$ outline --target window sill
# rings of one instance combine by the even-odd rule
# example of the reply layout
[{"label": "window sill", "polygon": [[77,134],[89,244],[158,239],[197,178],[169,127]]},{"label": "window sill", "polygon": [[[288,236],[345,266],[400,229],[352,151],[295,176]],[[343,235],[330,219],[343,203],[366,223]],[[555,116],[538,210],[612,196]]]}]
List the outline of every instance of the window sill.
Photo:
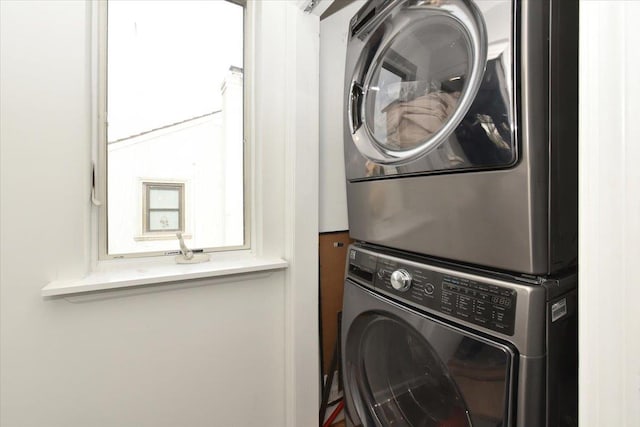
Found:
[{"label": "window sill", "polygon": [[288,267],[288,262],[279,258],[271,258],[259,257],[249,254],[242,254],[231,256],[224,254],[212,254],[212,261],[196,264],[175,264],[173,257],[163,257],[159,260],[132,263],[128,262],[109,261],[101,262],[97,270],[78,280],[59,280],[48,283],[41,291],[42,297],[49,297],[118,289],[169,283],[188,280],[229,276],[257,272],[261,272],[284,269]]}]

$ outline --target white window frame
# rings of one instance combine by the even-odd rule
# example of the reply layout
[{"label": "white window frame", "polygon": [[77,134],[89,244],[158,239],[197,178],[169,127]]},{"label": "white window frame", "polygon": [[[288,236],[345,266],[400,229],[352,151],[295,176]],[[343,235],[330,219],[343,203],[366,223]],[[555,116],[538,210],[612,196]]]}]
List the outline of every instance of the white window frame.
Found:
[{"label": "white window frame", "polygon": [[[107,91],[107,60],[108,0],[97,0],[94,4],[92,36],[95,53],[93,57],[94,100],[92,104],[94,122],[92,131],[94,143],[93,156],[93,202],[97,211],[93,218],[97,228],[96,247],[92,248],[96,262],[115,259],[156,257],[173,255],[174,251],[161,251],[137,253],[108,254],[108,196]],[[255,225],[252,219],[253,206],[252,189],[253,174],[252,147],[253,109],[252,78],[254,74],[252,69],[254,56],[252,51],[254,32],[253,25],[254,19],[253,4],[244,0],[224,0],[244,7],[244,40],[243,89],[244,115],[243,119],[244,129],[243,189],[244,193],[244,245],[193,249],[201,249],[205,252],[251,252],[255,244],[252,240],[252,232]],[[154,239],[151,233],[146,233],[143,226],[140,235],[134,237],[136,241]],[[191,238],[191,234],[186,234],[184,238]]]},{"label": "white window frame", "polygon": [[[115,295],[152,292],[160,285],[173,289],[225,282],[232,276],[257,277],[285,269],[285,282],[304,286],[305,292],[295,292],[296,307],[305,308],[318,292],[315,280],[307,273],[317,268],[317,256],[312,256],[317,245],[318,185],[318,42],[318,17],[304,13],[294,5],[294,0],[279,2],[247,2],[245,22],[245,72],[247,83],[245,87],[245,164],[250,165],[245,183],[246,207],[251,209],[245,220],[251,227],[251,246],[244,250],[218,252],[212,255],[209,262],[191,265],[178,264],[173,254],[165,256],[119,259],[100,259],[101,243],[99,215],[106,208],[102,203],[106,193],[104,159],[98,155],[99,116],[105,114],[97,100],[106,88],[99,86],[99,25],[101,0],[93,0],[91,4],[91,56],[90,61],[91,97],[87,101],[90,112],[91,159],[94,169],[88,165],[86,174],[89,179],[87,209],[91,217],[87,229],[85,274],[75,278],[53,279],[42,288],[41,296],[87,299],[100,298],[99,293],[107,291]],[[272,74],[273,67],[286,72]]]}]

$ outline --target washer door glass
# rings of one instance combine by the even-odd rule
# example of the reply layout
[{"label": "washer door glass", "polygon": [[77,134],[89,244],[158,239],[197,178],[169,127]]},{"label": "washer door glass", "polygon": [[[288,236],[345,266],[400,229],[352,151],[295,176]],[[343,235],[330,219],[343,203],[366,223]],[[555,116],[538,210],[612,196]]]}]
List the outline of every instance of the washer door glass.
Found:
[{"label": "washer door glass", "polygon": [[425,324],[425,331],[419,331],[400,319],[375,313],[360,315],[351,327],[347,342],[346,354],[348,363],[346,370],[346,380],[362,424],[368,426],[457,427],[483,427],[504,425],[507,402],[506,396],[510,358],[505,351],[474,339],[434,323]]}]

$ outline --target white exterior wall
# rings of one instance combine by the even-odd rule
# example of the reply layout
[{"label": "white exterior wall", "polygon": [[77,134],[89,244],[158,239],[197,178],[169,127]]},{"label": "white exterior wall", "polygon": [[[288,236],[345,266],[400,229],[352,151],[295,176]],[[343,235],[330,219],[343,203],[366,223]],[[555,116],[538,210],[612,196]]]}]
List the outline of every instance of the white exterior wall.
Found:
[{"label": "white exterior wall", "polygon": [[222,88],[222,110],[211,115],[158,130],[108,145],[108,164],[109,254],[116,254],[178,250],[179,244],[175,236],[160,240],[145,239],[143,231],[143,203],[144,193],[143,182],[177,182],[185,184],[185,235],[188,247],[194,249],[244,245],[243,199],[243,86],[242,73],[230,71]]},{"label": "white exterior wall", "polygon": [[144,193],[143,182],[180,182],[185,184],[185,234],[194,236],[187,245],[197,248],[213,241],[222,247],[224,240],[224,208],[223,178],[222,158],[217,151],[224,152],[220,137],[209,138],[205,135],[219,135],[221,131],[216,116],[210,116],[191,123],[156,132],[126,141],[110,144],[108,148],[109,156],[109,229],[110,253],[114,254],[179,249],[175,235],[171,242],[138,240],[143,237],[143,203]]},{"label": "white exterior wall", "polygon": [[[90,3],[81,1],[0,2],[0,196],[0,424],[4,427],[117,427],[235,426],[298,427],[317,420],[318,382],[317,309],[317,273],[317,259],[308,258],[317,251],[317,179],[311,174],[299,189],[292,183],[297,161],[317,165],[317,138],[309,137],[303,155],[285,156],[296,141],[290,138],[283,94],[301,89],[285,80],[284,73],[270,74],[270,84],[256,93],[257,165],[269,164],[268,170],[256,166],[256,204],[260,219],[254,222],[257,252],[274,256],[289,255],[293,271],[186,283],[99,294],[95,298],[43,299],[39,291],[49,280],[82,278],[91,262],[90,195],[91,158]],[[260,34],[256,69],[295,68],[299,61],[317,67],[317,46],[312,44],[307,54],[288,59],[283,53],[283,40],[292,40],[296,30],[285,17],[299,19],[301,13],[289,2],[262,2],[256,25]],[[317,21],[300,28],[318,37]],[[313,128],[313,118],[305,117]]]}]

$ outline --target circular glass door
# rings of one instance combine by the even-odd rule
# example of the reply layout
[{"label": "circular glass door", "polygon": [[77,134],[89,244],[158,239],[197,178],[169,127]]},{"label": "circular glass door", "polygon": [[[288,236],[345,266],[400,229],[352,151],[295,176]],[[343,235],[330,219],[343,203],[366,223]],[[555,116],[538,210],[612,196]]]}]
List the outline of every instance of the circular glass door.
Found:
[{"label": "circular glass door", "polygon": [[379,164],[398,164],[412,160],[427,154],[444,142],[460,123],[473,102],[483,77],[487,50],[486,33],[482,16],[471,3],[463,0],[453,0],[449,2],[421,2],[409,7],[410,1],[380,25],[378,33],[374,32],[362,53],[361,68],[357,70],[353,86],[361,92],[352,97],[350,116],[357,117],[353,131],[355,143],[366,157]]},{"label": "circular glass door", "polygon": [[368,314],[360,317],[353,326],[354,336],[349,336],[347,351],[349,360],[353,361],[353,369],[348,378],[351,386],[361,396],[358,403],[361,416],[367,420],[363,425],[422,427],[471,427],[468,411],[461,395],[435,350],[420,334],[407,324],[394,318],[375,314]]}]

